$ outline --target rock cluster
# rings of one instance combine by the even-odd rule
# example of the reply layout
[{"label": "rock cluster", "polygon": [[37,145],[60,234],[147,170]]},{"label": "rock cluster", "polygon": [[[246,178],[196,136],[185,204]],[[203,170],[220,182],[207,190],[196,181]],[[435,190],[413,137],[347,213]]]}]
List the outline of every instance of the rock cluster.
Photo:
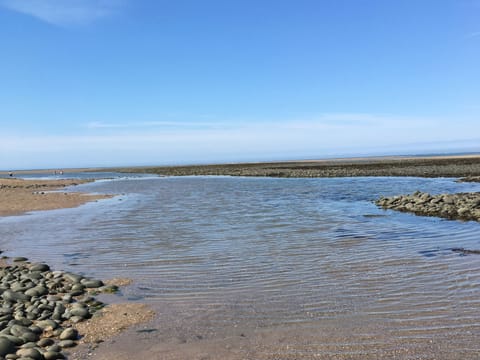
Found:
[{"label": "rock cluster", "polygon": [[389,197],[383,197],[376,201],[375,203],[385,209],[391,209],[406,212],[416,213],[416,215],[435,216],[450,219],[471,220],[480,221],[480,193],[464,193],[448,194],[432,195],[418,191],[412,194]]},{"label": "rock cluster", "polygon": [[51,271],[48,265],[40,263],[33,264],[26,262],[26,258],[14,258],[14,264],[0,268],[0,359],[19,359],[52,360],[65,358],[64,349],[76,346],[79,335],[73,325],[91,317],[95,311],[102,307],[103,303],[90,296],[89,290],[114,292],[115,287],[105,286],[102,281],[87,278],[73,273],[58,271]]},{"label": "rock cluster", "polygon": [[[120,172],[135,173],[143,172],[169,176],[214,175],[296,178],[333,177],[378,176],[404,176],[427,177],[465,177],[478,176],[480,172],[480,157],[464,157],[438,158],[434,157],[414,158],[383,158],[345,159],[314,161],[301,161],[258,163],[247,163],[208,165],[174,166],[136,168],[127,168],[115,169]],[[105,171],[112,171],[112,169],[105,169]]]},{"label": "rock cluster", "polygon": [[480,182],[480,176],[468,176],[470,177],[465,177],[458,180],[458,182]]}]

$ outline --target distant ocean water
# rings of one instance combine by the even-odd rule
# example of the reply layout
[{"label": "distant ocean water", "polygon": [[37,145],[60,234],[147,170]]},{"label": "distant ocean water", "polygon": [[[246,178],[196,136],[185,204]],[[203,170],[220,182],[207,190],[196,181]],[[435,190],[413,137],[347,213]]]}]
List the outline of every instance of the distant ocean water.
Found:
[{"label": "distant ocean water", "polygon": [[[377,197],[413,192],[417,190],[433,193],[480,191],[480,183],[456,183],[449,178],[355,178],[299,179],[213,177],[126,177],[113,173],[102,176],[113,179],[77,186],[74,191],[109,193],[119,196],[73,209],[56,210],[0,219],[0,247],[8,255],[23,255],[37,261],[45,261],[57,268],[80,272],[100,278],[127,277],[134,279],[134,284],[123,291],[123,298],[150,303],[159,310],[159,328],[154,340],[189,334],[200,334],[206,338],[233,333],[236,328],[316,327],[326,322],[362,319],[349,346],[384,346],[395,338],[413,343],[456,336],[459,340],[451,352],[462,351],[465,358],[474,358],[480,349],[477,339],[480,332],[480,256],[462,256],[451,251],[452,246],[480,250],[479,223],[452,221],[381,210],[372,203]],[[302,351],[309,352],[314,344],[302,344]],[[258,349],[257,358],[269,358]],[[378,341],[381,328],[383,344]]]}]

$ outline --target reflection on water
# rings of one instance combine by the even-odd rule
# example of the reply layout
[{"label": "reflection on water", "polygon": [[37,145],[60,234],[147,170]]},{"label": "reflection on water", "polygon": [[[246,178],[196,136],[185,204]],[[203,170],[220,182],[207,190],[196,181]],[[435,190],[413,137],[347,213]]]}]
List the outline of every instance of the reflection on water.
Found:
[{"label": "reflection on water", "polygon": [[[338,352],[344,328],[356,328],[343,346],[353,353],[361,348],[395,347],[392,341],[402,339],[416,346],[427,339],[441,339],[456,335],[457,341],[451,354],[462,350],[462,357],[474,357],[480,347],[474,340],[480,333],[480,256],[457,254],[451,248],[480,249],[479,223],[451,221],[380,210],[371,202],[378,197],[419,190],[434,193],[480,190],[480,184],[458,184],[449,179],[387,178],[297,179],[187,177],[168,178],[121,179],[82,185],[84,191],[115,193],[123,195],[75,209],[59,210],[0,220],[1,246],[10,255],[26,255],[37,260],[44,260],[58,267],[104,278],[131,277],[136,282],[123,292],[126,298],[141,298],[159,308],[159,330],[151,333],[155,340],[188,337],[189,332],[207,338],[228,334],[235,335],[238,329],[256,329],[295,326],[297,335],[304,332],[303,339],[309,339],[302,349],[310,353],[313,347],[325,356]],[[339,338],[333,348],[328,347],[318,332],[327,324],[333,324]],[[255,358],[280,358],[259,349]]]}]

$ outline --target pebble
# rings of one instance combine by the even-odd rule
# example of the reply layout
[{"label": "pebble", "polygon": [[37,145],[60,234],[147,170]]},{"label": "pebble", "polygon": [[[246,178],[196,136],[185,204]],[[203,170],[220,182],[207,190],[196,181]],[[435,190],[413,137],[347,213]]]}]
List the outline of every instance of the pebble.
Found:
[{"label": "pebble", "polygon": [[59,342],[59,346],[62,348],[68,348],[76,346],[76,342],[72,340],[63,340]]},{"label": "pebble", "polygon": [[65,358],[62,349],[76,346],[79,333],[71,325],[88,319],[103,303],[88,295],[88,290],[93,288],[97,292],[101,291],[104,285],[103,281],[87,278],[77,274],[58,271],[52,271],[47,264],[39,263],[30,264],[25,257],[15,257],[12,265],[0,269],[0,359],[14,359],[53,360]]},{"label": "pebble", "polygon": [[5,337],[0,337],[0,356],[1,356],[5,357],[8,353],[9,354],[15,353],[16,345]]},{"label": "pebble", "polygon": [[54,344],[54,340],[50,338],[43,338],[38,341],[37,344],[40,347],[45,347],[50,346]]},{"label": "pebble", "polygon": [[44,272],[50,270],[50,267],[46,264],[40,263],[42,264],[33,264],[30,268],[31,271],[37,271]]},{"label": "pebble", "polygon": [[43,360],[43,355],[37,350],[33,348],[27,348],[25,349],[19,349],[16,354],[22,357],[33,358],[31,359],[39,360]]},{"label": "pebble", "polygon": [[76,329],[72,328],[67,328],[60,334],[59,339],[62,340],[76,340],[78,336],[78,332]]},{"label": "pebble", "polygon": [[43,356],[45,360],[53,360],[64,359],[65,357],[62,353],[58,352],[51,351],[47,351],[43,353]]}]

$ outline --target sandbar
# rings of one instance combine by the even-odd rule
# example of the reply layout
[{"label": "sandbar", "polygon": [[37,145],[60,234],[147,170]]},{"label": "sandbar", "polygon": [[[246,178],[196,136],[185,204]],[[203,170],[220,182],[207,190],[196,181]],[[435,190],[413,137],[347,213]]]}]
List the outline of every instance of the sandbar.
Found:
[{"label": "sandbar", "polygon": [[88,180],[27,180],[12,178],[14,179],[7,178],[5,179],[0,179],[0,216],[6,216],[17,215],[32,211],[49,210],[76,207],[87,202],[113,197],[112,195],[86,194],[84,193],[60,191],[66,187],[88,182]]}]

